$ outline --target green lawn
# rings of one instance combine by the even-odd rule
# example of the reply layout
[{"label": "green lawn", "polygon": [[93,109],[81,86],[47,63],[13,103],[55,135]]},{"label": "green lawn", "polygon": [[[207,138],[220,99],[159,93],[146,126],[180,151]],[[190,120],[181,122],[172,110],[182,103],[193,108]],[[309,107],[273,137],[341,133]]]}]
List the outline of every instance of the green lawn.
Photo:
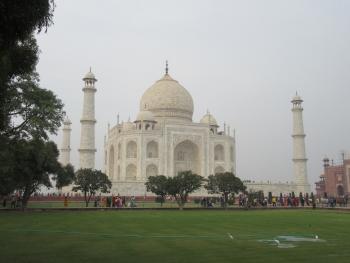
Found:
[{"label": "green lawn", "polygon": [[[164,262],[269,262],[350,262],[350,213],[332,211],[292,210],[230,211],[213,211],[129,211],[49,212],[0,212],[0,262]],[[281,236],[294,236],[309,239],[298,242],[286,241]],[[268,240],[278,239],[281,246],[296,246],[292,248],[279,248],[277,242]],[[314,238],[317,233],[319,240]]]}]

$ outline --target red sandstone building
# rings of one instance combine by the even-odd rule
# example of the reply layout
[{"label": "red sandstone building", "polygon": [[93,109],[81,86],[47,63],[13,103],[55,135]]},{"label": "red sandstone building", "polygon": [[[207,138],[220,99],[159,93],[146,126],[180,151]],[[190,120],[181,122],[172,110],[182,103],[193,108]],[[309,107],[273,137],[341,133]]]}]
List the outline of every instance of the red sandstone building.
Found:
[{"label": "red sandstone building", "polygon": [[323,161],[324,165],[324,171],[320,177],[320,181],[316,182],[316,192],[317,196],[323,197],[326,195],[329,197],[341,197],[350,194],[350,159],[343,159],[340,164],[329,163],[329,159],[324,157]]}]

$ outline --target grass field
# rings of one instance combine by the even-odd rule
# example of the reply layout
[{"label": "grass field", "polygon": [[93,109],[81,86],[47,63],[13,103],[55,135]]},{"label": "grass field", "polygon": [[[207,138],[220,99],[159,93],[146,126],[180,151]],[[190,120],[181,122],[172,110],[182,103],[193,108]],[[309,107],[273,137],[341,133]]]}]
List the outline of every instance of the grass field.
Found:
[{"label": "grass field", "polygon": [[303,262],[350,262],[350,213],[332,211],[294,210],[225,211],[148,211],[126,211],[38,212],[0,212],[0,262],[165,262]]}]

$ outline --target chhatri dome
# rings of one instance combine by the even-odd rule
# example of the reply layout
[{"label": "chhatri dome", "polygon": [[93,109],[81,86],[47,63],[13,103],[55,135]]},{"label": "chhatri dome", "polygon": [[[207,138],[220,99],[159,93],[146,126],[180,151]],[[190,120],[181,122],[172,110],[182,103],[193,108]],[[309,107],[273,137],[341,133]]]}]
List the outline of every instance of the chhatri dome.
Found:
[{"label": "chhatri dome", "polygon": [[299,96],[297,92],[296,93],[291,102],[293,103],[296,102],[294,103],[299,103],[303,102],[302,98]]},{"label": "chhatri dome", "polygon": [[93,80],[97,81],[97,79],[96,79],[94,74],[92,73],[91,68],[91,66],[88,73],[87,72],[83,79],[84,81],[92,79],[90,80]]},{"label": "chhatri dome", "polygon": [[213,115],[209,113],[209,110],[206,115],[204,115],[200,121],[200,123],[205,124],[209,124],[207,125],[219,127],[216,120]]},{"label": "chhatri dome", "polygon": [[151,111],[141,110],[138,114],[136,119],[135,122],[139,122],[146,121],[154,122],[155,121],[154,116]]},{"label": "chhatri dome", "polygon": [[140,111],[151,111],[155,118],[179,119],[183,121],[192,121],[193,111],[194,110],[193,101],[192,97],[188,91],[168,74],[168,67],[166,67],[166,72],[164,76],[159,80],[154,83],[151,87],[146,90],[141,99],[140,104]]}]

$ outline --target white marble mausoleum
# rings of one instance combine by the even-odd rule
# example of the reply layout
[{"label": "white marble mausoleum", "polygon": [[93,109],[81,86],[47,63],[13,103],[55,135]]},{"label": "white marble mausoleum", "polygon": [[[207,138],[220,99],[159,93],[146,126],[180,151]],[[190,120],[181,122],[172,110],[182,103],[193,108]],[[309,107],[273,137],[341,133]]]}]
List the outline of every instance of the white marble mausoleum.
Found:
[{"label": "white marble mausoleum", "polygon": [[180,83],[171,77],[166,68],[166,74],[145,91],[140,102],[138,115],[134,121],[119,122],[119,117],[116,124],[108,129],[104,146],[104,170],[113,183],[112,194],[128,195],[142,195],[146,194],[145,183],[150,175],[160,175],[173,176],[180,171],[190,170],[204,177],[220,172],[228,171],[235,172],[235,138],[230,133],[230,129],[224,125],[223,130],[219,130],[219,126],[214,116],[207,112],[198,123],[192,119],[194,109],[192,96]]}]

